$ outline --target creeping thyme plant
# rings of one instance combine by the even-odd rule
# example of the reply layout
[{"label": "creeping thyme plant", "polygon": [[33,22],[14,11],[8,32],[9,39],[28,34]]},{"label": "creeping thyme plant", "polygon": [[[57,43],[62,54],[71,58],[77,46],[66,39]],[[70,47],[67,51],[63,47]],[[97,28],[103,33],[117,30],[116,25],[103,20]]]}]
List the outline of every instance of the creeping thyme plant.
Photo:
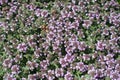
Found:
[{"label": "creeping thyme plant", "polygon": [[0,80],[120,80],[120,3],[116,0],[0,0]]}]

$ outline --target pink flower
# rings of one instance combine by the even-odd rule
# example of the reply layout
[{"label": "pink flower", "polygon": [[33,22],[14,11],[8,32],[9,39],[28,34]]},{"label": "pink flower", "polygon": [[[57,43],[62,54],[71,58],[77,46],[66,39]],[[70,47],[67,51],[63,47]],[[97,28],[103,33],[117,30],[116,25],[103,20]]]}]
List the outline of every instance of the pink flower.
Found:
[{"label": "pink flower", "polygon": [[98,41],[96,45],[96,49],[101,51],[104,50],[105,45],[102,41]]},{"label": "pink flower", "polygon": [[68,63],[64,58],[60,58],[59,63],[60,63],[62,67],[66,67],[68,64]]},{"label": "pink flower", "polygon": [[29,74],[28,76],[28,80],[36,80],[37,79],[35,75]]},{"label": "pink flower", "polygon": [[78,48],[80,51],[84,51],[86,48],[86,46],[84,42],[80,42]]},{"label": "pink flower", "polygon": [[8,2],[8,0],[0,0],[0,5],[1,5]]},{"label": "pink flower", "polygon": [[35,15],[38,17],[41,16],[41,10],[40,9],[36,9],[35,11]]},{"label": "pink flower", "polygon": [[66,54],[64,58],[66,62],[67,61],[71,63],[74,61],[74,56],[71,54]]},{"label": "pink flower", "polygon": [[48,64],[48,60],[44,60],[40,62],[40,64],[41,68],[42,68],[46,69],[49,63]]},{"label": "pink flower", "polygon": [[109,35],[109,33],[108,29],[104,29],[102,34],[107,35]]},{"label": "pink flower", "polygon": [[83,60],[90,60],[90,55],[88,54],[83,54]]},{"label": "pink flower", "polygon": [[86,67],[83,62],[78,62],[76,66],[76,69],[82,71],[80,72],[84,72]]},{"label": "pink flower", "polygon": [[17,65],[13,65],[11,68],[12,73],[14,74],[18,74],[19,72],[19,66]]},{"label": "pink flower", "polygon": [[54,39],[55,35],[53,32],[51,32],[47,34],[47,37],[50,41]]},{"label": "pink flower", "polygon": [[48,75],[46,76],[48,80],[54,80],[55,76],[54,75],[54,70],[48,70]]},{"label": "pink flower", "polygon": [[79,7],[75,5],[72,7],[73,12],[79,11]]},{"label": "pink flower", "polygon": [[9,74],[5,74],[7,75],[3,77],[4,79],[5,80],[16,80],[16,79],[13,75]]},{"label": "pink flower", "polygon": [[82,24],[83,26],[84,27],[88,29],[91,25],[93,23],[89,20],[84,20],[84,23]]},{"label": "pink flower", "polygon": [[65,80],[73,80],[73,75],[69,72],[67,72],[64,77]]},{"label": "pink flower", "polygon": [[28,60],[27,65],[30,69],[31,70],[32,70],[38,67],[38,62],[37,64],[34,60],[33,62],[29,61]]},{"label": "pink flower", "polygon": [[27,45],[24,43],[20,43],[22,44],[18,44],[17,49],[21,52],[26,52],[27,48]]},{"label": "pink flower", "polygon": [[9,68],[12,66],[12,59],[5,59],[3,63],[3,66]]},{"label": "pink flower", "polygon": [[62,68],[59,68],[55,70],[55,73],[56,77],[59,77],[64,75],[64,72]]},{"label": "pink flower", "polygon": [[48,11],[47,10],[43,10],[41,13],[42,18],[43,17],[47,17],[48,15]]}]

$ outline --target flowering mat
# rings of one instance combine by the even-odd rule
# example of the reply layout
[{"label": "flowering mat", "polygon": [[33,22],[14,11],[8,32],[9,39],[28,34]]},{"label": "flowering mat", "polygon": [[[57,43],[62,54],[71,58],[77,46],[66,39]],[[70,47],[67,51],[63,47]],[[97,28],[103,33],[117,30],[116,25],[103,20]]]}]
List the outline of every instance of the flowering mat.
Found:
[{"label": "flowering mat", "polygon": [[120,80],[120,3],[116,0],[55,0],[15,0],[0,0],[0,80]]}]

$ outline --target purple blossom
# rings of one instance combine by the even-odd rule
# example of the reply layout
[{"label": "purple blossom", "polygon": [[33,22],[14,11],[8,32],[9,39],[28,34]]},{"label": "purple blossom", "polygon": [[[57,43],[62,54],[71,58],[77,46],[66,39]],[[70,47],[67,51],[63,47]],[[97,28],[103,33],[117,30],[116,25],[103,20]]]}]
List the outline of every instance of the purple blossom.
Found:
[{"label": "purple blossom", "polygon": [[3,66],[9,68],[13,65],[12,64],[13,60],[8,58],[9,59],[5,59],[3,63]]},{"label": "purple blossom", "polygon": [[79,11],[79,7],[75,5],[72,7],[73,12]]},{"label": "purple blossom", "polygon": [[13,65],[11,68],[12,74],[17,74],[21,71],[19,71],[19,66],[17,65]]},{"label": "purple blossom", "polygon": [[69,18],[74,18],[74,16],[72,16],[76,14],[73,12],[69,12],[68,15]]},{"label": "purple blossom", "polygon": [[92,69],[88,71],[88,74],[94,78],[94,77],[96,73],[95,69]]},{"label": "purple blossom", "polygon": [[73,80],[73,75],[69,72],[67,72],[64,77],[65,80]]},{"label": "purple blossom", "polygon": [[55,73],[56,77],[59,77],[64,75],[64,72],[62,68],[59,68],[55,70]]},{"label": "purple blossom", "polygon": [[103,72],[103,70],[101,68],[100,70],[96,70],[95,77],[96,79],[100,79],[104,77]]},{"label": "purple blossom", "polygon": [[41,49],[39,48],[35,50],[37,51],[34,52],[35,57],[38,58],[41,56],[42,56],[41,51]]},{"label": "purple blossom", "polygon": [[11,12],[15,13],[17,9],[17,6],[13,6],[10,8],[10,12]]},{"label": "purple blossom", "polygon": [[70,36],[72,37],[68,40],[71,41],[77,41],[77,39],[78,39],[76,35],[75,36],[74,34]]},{"label": "purple blossom", "polygon": [[37,79],[35,75],[29,74],[28,76],[28,80],[36,80]]},{"label": "purple blossom", "polygon": [[115,63],[113,62],[116,62],[112,59],[108,61],[106,61],[106,65],[107,64],[109,68],[114,68],[115,67]]},{"label": "purple blossom", "polygon": [[90,55],[88,54],[83,54],[83,60],[90,60]]},{"label": "purple blossom", "polygon": [[16,55],[16,57],[14,59],[15,62],[19,62],[22,58],[22,55]]},{"label": "purple blossom", "polygon": [[42,68],[46,69],[49,63],[48,64],[48,60],[44,60],[40,62],[40,64],[41,68]]},{"label": "purple blossom", "polygon": [[72,29],[76,29],[77,30],[79,26],[79,23],[77,22],[73,22],[71,25],[71,26]]},{"label": "purple blossom", "polygon": [[110,76],[113,71],[111,68],[108,68],[105,72],[106,77],[107,76]]},{"label": "purple blossom", "polygon": [[80,42],[78,48],[80,51],[84,51],[86,48],[86,46],[84,42]]},{"label": "purple blossom", "polygon": [[116,64],[115,68],[116,72],[120,73],[120,65],[118,64]]},{"label": "purple blossom", "polygon": [[22,78],[22,80],[28,80],[26,78]]},{"label": "purple blossom", "polygon": [[52,70],[48,70],[48,76],[46,76],[48,80],[53,80],[55,78],[54,75],[54,71]]},{"label": "purple blossom", "polygon": [[13,76],[13,75],[8,74],[7,76],[3,76],[6,78],[3,79],[8,80],[18,80],[14,77]]},{"label": "purple blossom", "polygon": [[107,35],[109,35],[109,33],[108,29],[104,29],[102,34]]},{"label": "purple blossom", "polygon": [[42,44],[43,48],[48,49],[48,48],[50,44],[51,43],[45,42]]},{"label": "purple blossom", "polygon": [[81,8],[85,7],[85,2],[83,1],[79,1],[78,6],[79,4]]},{"label": "purple blossom", "polygon": [[47,10],[43,10],[42,12],[41,10],[41,16],[43,17],[47,17],[49,13],[48,12]]},{"label": "purple blossom", "polygon": [[78,62],[76,65],[76,69],[81,71],[82,72],[86,71],[86,67],[83,62]]},{"label": "purple blossom", "polygon": [[83,38],[85,37],[84,34],[82,30],[79,30],[77,34],[79,36]]},{"label": "purple blossom", "polygon": [[74,61],[74,55],[70,54],[66,54],[64,58],[66,62],[67,60],[70,64],[71,63]]},{"label": "purple blossom", "polygon": [[62,18],[68,18],[68,16],[69,16],[67,11],[61,11]]},{"label": "purple blossom", "polygon": [[37,64],[34,60],[33,62],[29,61],[26,63],[30,70],[32,70],[38,67],[38,62]]},{"label": "purple blossom", "polygon": [[51,32],[48,34],[47,35],[48,40],[50,40],[50,41],[54,39],[55,35],[53,32]]},{"label": "purple blossom", "polygon": [[113,80],[118,80],[119,76],[119,73],[115,72],[113,72],[112,74],[111,72],[110,78]]},{"label": "purple blossom", "polygon": [[112,59],[114,56],[114,54],[110,53],[108,55],[104,56],[104,60],[108,60],[106,61],[112,60]]},{"label": "purple blossom", "polygon": [[62,67],[66,67],[68,64],[68,63],[64,58],[60,58],[59,63],[60,63]]},{"label": "purple blossom", "polygon": [[17,49],[21,52],[26,52],[27,48],[27,45],[24,43],[20,43],[22,44],[18,44]]},{"label": "purple blossom", "polygon": [[8,0],[0,0],[0,5],[1,5],[8,2]]},{"label": "purple blossom", "polygon": [[82,24],[83,26],[84,27],[88,29],[91,25],[93,23],[89,20],[84,20],[84,23]]},{"label": "purple blossom", "polygon": [[37,17],[41,16],[41,12],[43,12],[39,9],[37,9],[35,10],[35,14]]},{"label": "purple blossom", "polygon": [[71,47],[72,45],[74,49],[78,49],[79,45],[79,41],[71,41]]},{"label": "purple blossom", "polygon": [[65,51],[68,53],[72,53],[75,48],[76,47],[68,47],[70,46],[66,47]]},{"label": "purple blossom", "polygon": [[98,41],[96,45],[96,49],[101,51],[105,50],[104,49],[105,44],[103,42],[99,41]]},{"label": "purple blossom", "polygon": [[33,4],[31,4],[29,5],[25,6],[32,11],[36,8]]}]

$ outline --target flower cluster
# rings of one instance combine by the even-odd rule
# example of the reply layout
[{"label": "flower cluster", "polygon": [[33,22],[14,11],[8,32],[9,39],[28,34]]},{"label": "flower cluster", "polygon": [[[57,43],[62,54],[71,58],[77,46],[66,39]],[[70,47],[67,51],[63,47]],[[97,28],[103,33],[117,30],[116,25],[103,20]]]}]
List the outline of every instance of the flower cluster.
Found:
[{"label": "flower cluster", "polygon": [[120,80],[120,6],[117,0],[75,0],[61,1],[57,1],[46,3],[42,3],[36,0],[35,2],[31,1],[26,2],[19,0],[18,1],[14,0],[9,1],[7,0],[0,0],[0,66],[1,70],[0,71],[0,79],[3,80]]}]

